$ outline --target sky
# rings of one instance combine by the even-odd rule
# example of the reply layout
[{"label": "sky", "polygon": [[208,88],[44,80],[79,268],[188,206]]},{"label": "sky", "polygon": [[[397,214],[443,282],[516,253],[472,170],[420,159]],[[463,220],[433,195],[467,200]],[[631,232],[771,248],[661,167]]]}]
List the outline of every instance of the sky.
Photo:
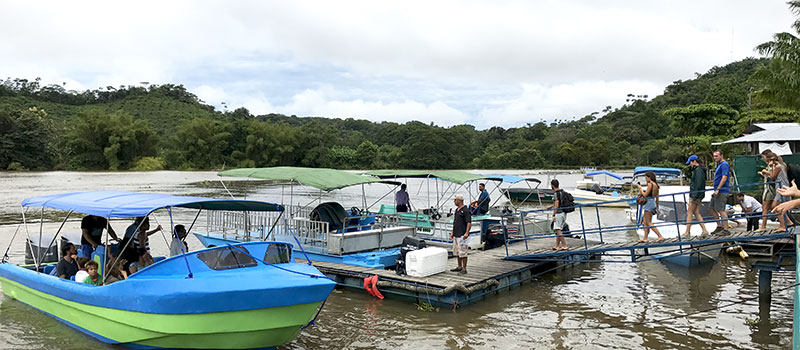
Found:
[{"label": "sky", "polygon": [[763,0],[583,1],[259,1],[0,1],[0,77],[42,79],[43,83],[65,84],[67,89],[82,90],[108,86],[180,83],[204,101],[222,110],[244,107],[254,114],[274,113],[398,122],[417,120],[442,126],[470,124],[482,129],[579,118],[608,106],[621,107],[629,93],[654,97],[673,81],[690,79],[708,69],[748,57],[759,57],[752,49],[778,32],[789,31],[794,18],[784,1]]}]

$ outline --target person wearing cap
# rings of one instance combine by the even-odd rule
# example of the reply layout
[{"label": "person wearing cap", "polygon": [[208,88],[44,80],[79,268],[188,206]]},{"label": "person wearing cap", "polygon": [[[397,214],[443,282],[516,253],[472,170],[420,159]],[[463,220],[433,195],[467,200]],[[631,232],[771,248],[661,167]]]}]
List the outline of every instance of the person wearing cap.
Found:
[{"label": "person wearing cap", "polygon": [[467,265],[468,243],[469,234],[471,227],[471,215],[470,211],[466,205],[464,205],[464,198],[462,194],[457,194],[454,199],[454,203],[457,207],[453,217],[453,231],[451,232],[450,237],[453,241],[453,255],[457,257],[458,267],[450,271],[467,274]]},{"label": "person wearing cap", "polygon": [[696,218],[702,230],[702,234],[707,234],[709,233],[704,224],[700,209],[702,201],[705,196],[706,170],[702,161],[697,155],[691,155],[685,164],[692,166],[692,172],[690,188],[690,201],[689,199],[686,221],[686,229],[682,236],[686,237],[690,236],[693,218]]}]

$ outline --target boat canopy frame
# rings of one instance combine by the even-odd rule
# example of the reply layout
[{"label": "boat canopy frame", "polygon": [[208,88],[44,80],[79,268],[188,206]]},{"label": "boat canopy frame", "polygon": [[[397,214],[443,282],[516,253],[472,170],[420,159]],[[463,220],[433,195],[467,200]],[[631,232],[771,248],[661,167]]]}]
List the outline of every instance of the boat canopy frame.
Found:
[{"label": "boat canopy frame", "polygon": [[[160,209],[166,209],[170,219],[171,234],[176,235],[171,209],[175,207],[199,210],[188,230],[190,232],[202,210],[253,211],[279,211],[283,214],[284,206],[273,203],[259,201],[218,199],[203,197],[179,196],[157,193],[145,193],[110,190],[102,191],[71,192],[31,197],[24,199],[21,204],[22,212],[22,224],[25,228],[28,243],[32,252],[34,251],[26,217],[27,210],[32,207],[41,207],[39,243],[43,232],[44,210],[46,208],[68,211],[66,216],[45,251],[49,251],[71,214],[75,212],[106,218],[106,231],[109,232],[110,223],[108,219],[116,218],[146,217]],[[10,248],[19,230],[18,226],[2,258],[3,264],[7,261]],[[35,266],[38,272],[42,263],[39,259],[40,254],[34,254]],[[187,260],[188,277],[192,279],[192,273]],[[103,282],[106,278],[109,271],[105,271],[101,278]],[[138,231],[145,220],[141,220],[135,231]],[[120,253],[115,260],[113,266],[122,258]],[[123,252],[133,240],[127,240]],[[183,245],[179,245],[185,260]],[[108,234],[104,245],[108,245]],[[109,254],[107,249],[104,254]]]}]

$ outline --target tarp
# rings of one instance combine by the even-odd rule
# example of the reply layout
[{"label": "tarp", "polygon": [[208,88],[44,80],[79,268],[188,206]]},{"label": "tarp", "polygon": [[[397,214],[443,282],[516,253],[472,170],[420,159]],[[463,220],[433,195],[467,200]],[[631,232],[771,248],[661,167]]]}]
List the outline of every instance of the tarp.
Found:
[{"label": "tarp", "polygon": [[518,183],[524,181],[539,183],[541,183],[541,181],[535,178],[528,178],[515,175],[491,174],[482,174],[482,176],[493,179],[500,179],[504,182],[509,183]]},{"label": "tarp", "polygon": [[671,168],[649,167],[645,166],[641,166],[634,169],[634,176],[638,175],[643,174],[649,171],[653,171],[657,175],[669,175],[680,176],[681,174],[681,169]]},{"label": "tarp", "polygon": [[[217,174],[220,176],[250,178],[254,178],[279,181],[295,182],[307,186],[313,187],[324,191],[328,191],[361,184],[380,182],[387,182],[375,178],[339,170],[324,168],[282,167],[270,167],[266,168],[242,168],[223,171]],[[388,182],[393,184],[398,183]]]},{"label": "tarp", "polygon": [[283,211],[283,206],[277,204],[257,201],[218,199],[200,197],[178,196],[156,193],[142,193],[122,191],[90,191],[88,192],[78,192],[64,193],[26,198],[22,203],[22,207],[44,207],[63,210],[69,210],[79,213],[87,214],[110,218],[123,218],[145,216],[158,209],[170,207],[176,207],[215,210],[248,211]]},{"label": "tarp", "polygon": [[589,176],[602,175],[606,175],[613,178],[618,180],[622,180],[623,176],[604,170],[598,170],[600,171],[595,171],[587,172],[586,175]]},{"label": "tarp", "polygon": [[430,177],[437,178],[461,185],[467,182],[478,180],[489,180],[500,181],[500,178],[494,178],[476,174],[469,173],[464,171],[452,170],[378,170],[368,172],[366,173],[383,179],[392,178],[426,178]]},{"label": "tarp", "polygon": [[775,142],[800,141],[800,125],[794,124],[796,125],[789,125],[778,127],[774,127],[748,135],[736,138],[719,143],[713,143],[714,145],[721,144],[747,143],[760,142]]},{"label": "tarp", "polygon": [[791,154],[793,153],[788,142],[782,143],[773,142],[771,143],[759,142],[759,153],[761,153],[765,150],[769,150],[780,156]]}]

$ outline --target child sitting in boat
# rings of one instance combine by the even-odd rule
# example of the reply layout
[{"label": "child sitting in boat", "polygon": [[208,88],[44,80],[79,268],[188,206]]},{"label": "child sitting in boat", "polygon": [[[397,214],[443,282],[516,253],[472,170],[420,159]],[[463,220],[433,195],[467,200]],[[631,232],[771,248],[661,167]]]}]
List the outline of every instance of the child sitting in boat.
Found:
[{"label": "child sitting in boat", "polygon": [[88,272],[86,270],[85,264],[89,261],[89,257],[78,257],[76,260],[78,265],[80,269],[79,270],[75,275],[75,281],[77,281],[81,282],[88,276]]},{"label": "child sitting in boat", "polygon": [[98,271],[98,267],[99,267],[98,263],[93,260],[90,260],[85,263],[85,265],[88,275],[82,282],[88,284],[96,286],[100,286],[102,284],[102,280],[99,275]]},{"label": "child sitting in boat", "polygon": [[130,264],[128,268],[131,275],[146,267],[154,263],[153,259],[149,252],[145,252],[145,253],[139,256],[138,261],[134,261],[134,262]]},{"label": "child sitting in boat", "polygon": [[127,278],[127,274],[124,270],[123,267],[127,260],[121,258],[115,265],[113,261],[109,261],[107,265],[108,276],[106,278],[104,284],[106,285],[123,280]]}]

